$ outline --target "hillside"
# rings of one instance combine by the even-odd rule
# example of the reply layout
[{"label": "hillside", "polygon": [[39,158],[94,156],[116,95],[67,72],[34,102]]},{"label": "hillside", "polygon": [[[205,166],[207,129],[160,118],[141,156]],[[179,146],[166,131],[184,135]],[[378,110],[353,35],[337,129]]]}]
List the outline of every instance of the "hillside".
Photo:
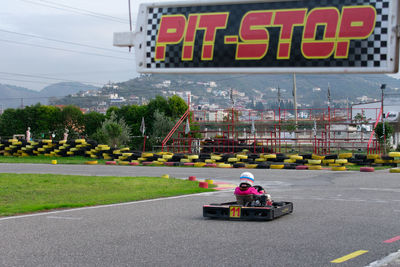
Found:
[{"label": "hillside", "polygon": [[[198,96],[198,101],[206,101],[222,104],[224,103],[229,104],[225,97],[219,100],[205,90],[210,87],[209,81],[215,82],[216,86],[213,90],[228,90],[231,88],[245,93],[251,100],[258,101],[262,99],[266,102],[276,101],[277,97],[277,92],[276,88],[279,86],[281,90],[281,99],[292,99],[293,75],[207,75],[203,74],[199,75],[178,75],[158,74],[156,75],[143,75],[135,79],[122,83],[118,83],[118,90],[113,89],[113,91],[126,98],[133,94],[137,96],[149,98],[166,91],[191,91],[193,95]],[[327,95],[328,85],[331,89],[331,100],[339,104],[349,100],[349,102],[359,102],[358,97],[365,96],[371,99],[380,99],[381,92],[380,85],[384,82],[387,86],[386,94],[390,94],[397,93],[398,88],[400,88],[400,80],[381,74],[367,74],[361,75],[349,74],[345,75],[337,74],[327,75],[309,74],[311,75],[297,74],[296,78],[298,102],[305,106],[321,106],[327,99]],[[112,91],[103,88],[103,93]],[[170,84],[162,83],[170,80]]]},{"label": "hillside", "polygon": [[64,82],[50,85],[44,88],[40,91],[31,90],[27,88],[4,84],[0,84],[0,109],[13,108],[20,107],[22,103],[24,106],[31,105],[38,103],[44,104],[48,104],[49,98],[56,97],[62,97],[82,91],[93,90],[97,90],[98,88],[94,86],[80,83],[72,82]]}]

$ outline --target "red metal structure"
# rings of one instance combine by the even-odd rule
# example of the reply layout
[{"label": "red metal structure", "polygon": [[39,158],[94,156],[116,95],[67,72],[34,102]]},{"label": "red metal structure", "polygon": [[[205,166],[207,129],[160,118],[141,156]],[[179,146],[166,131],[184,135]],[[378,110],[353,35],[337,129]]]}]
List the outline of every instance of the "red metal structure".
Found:
[{"label": "red metal structure", "polygon": [[[213,110],[191,111],[186,112],[164,140],[162,144],[163,151],[194,153],[237,153],[245,149],[255,153],[288,153],[293,152],[304,153],[308,152],[320,154],[339,153],[343,151],[365,151],[369,153],[380,153],[380,148],[373,131],[376,126],[375,122],[379,121],[380,115],[380,109],[369,110],[368,114],[375,113],[374,118],[363,118],[366,109],[345,108],[307,109],[297,109],[297,117],[293,109],[284,109],[254,110],[229,108]],[[189,116],[191,126],[197,125],[198,130],[185,134],[183,121]]]}]

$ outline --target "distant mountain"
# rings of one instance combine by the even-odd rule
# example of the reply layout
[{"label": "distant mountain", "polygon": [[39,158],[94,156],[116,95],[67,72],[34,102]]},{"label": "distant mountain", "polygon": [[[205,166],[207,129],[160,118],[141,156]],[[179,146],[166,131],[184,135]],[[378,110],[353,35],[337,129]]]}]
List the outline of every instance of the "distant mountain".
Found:
[{"label": "distant mountain", "polygon": [[4,84],[0,84],[0,110],[8,108],[13,108],[21,106],[21,102],[24,105],[31,105],[39,101],[40,101],[40,93],[36,91],[27,89],[27,88],[10,85]]},{"label": "distant mountain", "polygon": [[[205,74],[198,75],[156,74],[152,75],[143,75],[137,78],[122,83],[118,83],[118,90],[112,89],[115,92],[124,97],[128,97],[132,95],[149,98],[166,91],[191,91],[193,95],[198,96],[204,101],[213,102],[215,103],[216,99],[212,94],[207,93],[206,89],[210,86],[209,82],[212,81],[218,85],[211,90],[228,90],[231,88],[243,92],[256,102],[262,99],[266,101],[276,101],[277,97],[277,88],[281,88],[281,99],[292,99],[293,79],[293,74],[267,74],[247,75],[241,74],[229,75],[215,74],[217,75]],[[394,78],[384,74],[296,74],[296,80],[298,103],[303,105],[317,107],[323,105],[327,98],[328,87],[330,87],[332,101],[340,102],[347,101],[357,103],[357,98],[364,96],[370,99],[380,99],[381,92],[380,88],[381,84],[386,84],[386,90],[385,94],[393,94],[400,93],[400,80]],[[224,98],[218,103],[224,102],[229,106],[229,102]],[[106,90],[102,88],[103,94]],[[236,100],[240,101],[240,97]]]},{"label": "distant mountain", "polygon": [[75,82],[63,82],[50,85],[44,88],[40,91],[36,91],[21,87],[5,84],[0,84],[0,109],[13,108],[20,107],[21,105],[26,106],[33,105],[37,103],[46,104],[48,103],[48,99],[52,97],[63,97],[68,95],[77,93],[81,91],[93,90],[97,90],[99,88],[94,86]]},{"label": "distant mountain", "polygon": [[50,85],[44,88],[40,91],[41,96],[56,97],[60,97],[75,94],[81,91],[93,90],[97,90],[99,88],[97,87],[76,82],[61,82],[63,83],[58,83]]}]

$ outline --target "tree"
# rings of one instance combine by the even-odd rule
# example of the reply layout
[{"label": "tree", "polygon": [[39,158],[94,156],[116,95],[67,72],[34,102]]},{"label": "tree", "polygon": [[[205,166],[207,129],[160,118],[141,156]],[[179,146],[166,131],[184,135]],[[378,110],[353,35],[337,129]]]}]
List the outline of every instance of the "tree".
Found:
[{"label": "tree", "polygon": [[130,128],[121,117],[118,121],[116,114],[112,112],[109,118],[105,119],[101,126],[93,136],[94,139],[99,143],[107,144],[111,147],[115,148],[119,148],[125,146],[129,142],[131,137],[130,134]]},{"label": "tree", "polygon": [[175,123],[174,121],[163,113],[158,110],[155,110],[154,115],[153,130],[150,136],[152,140],[151,141],[153,145],[155,144],[159,145],[164,137],[168,134],[170,130],[174,127]]},{"label": "tree", "polygon": [[188,107],[184,100],[180,97],[176,95],[173,96],[168,98],[168,101],[169,113],[165,115],[167,115],[170,116],[173,120],[176,119],[180,118],[186,111],[188,108]]},{"label": "tree", "polygon": [[83,115],[83,122],[85,129],[85,135],[89,137],[96,133],[97,129],[101,127],[102,123],[105,119],[105,115],[102,114],[97,112],[90,112],[88,113]]},{"label": "tree", "polygon": [[65,133],[64,132],[66,128],[69,132],[69,137],[74,138],[78,138],[82,136],[85,129],[84,121],[84,117],[82,112],[78,107],[74,106],[70,105],[72,106],[67,106],[62,109],[60,114],[61,118],[60,120],[64,129],[60,128],[59,131],[63,133]]},{"label": "tree", "polygon": [[384,137],[383,130],[383,125],[380,121],[380,123],[378,123],[374,131],[375,132],[375,136],[380,144],[382,145],[384,144],[384,140],[386,140],[386,143],[387,147],[390,147],[390,138],[393,134],[394,132],[394,128],[387,122],[385,122],[385,135]]}]

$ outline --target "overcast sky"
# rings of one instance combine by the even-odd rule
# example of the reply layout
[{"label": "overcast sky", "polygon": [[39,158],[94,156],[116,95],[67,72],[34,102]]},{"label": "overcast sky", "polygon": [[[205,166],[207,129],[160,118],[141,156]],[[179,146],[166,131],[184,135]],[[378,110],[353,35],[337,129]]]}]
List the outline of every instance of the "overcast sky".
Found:
[{"label": "overcast sky", "polygon": [[[113,47],[113,32],[129,31],[128,0],[0,0],[0,83],[22,86],[30,89],[39,90],[49,84],[68,80],[78,81],[100,86],[110,81],[114,82],[125,81],[137,76],[134,65],[134,53],[129,53],[127,48],[121,48]],[[139,0],[131,0],[133,22],[136,23],[137,12],[139,5]],[[35,38],[34,36],[43,37],[48,39]],[[107,15],[101,17],[97,13]],[[141,4],[147,0],[140,0]],[[93,47],[98,47],[104,49],[97,49]]]},{"label": "overcast sky", "polygon": [[[135,72],[134,53],[128,53],[128,49],[113,47],[113,32],[129,31],[128,0],[1,0],[0,11],[0,83],[22,86],[30,89],[39,90],[49,84],[64,81],[77,81],[101,86],[110,81],[115,82],[126,81],[139,75]],[[136,23],[137,11],[140,3],[149,2],[165,2],[165,0],[131,0],[132,14],[132,21]],[[99,13],[105,15],[100,18]]]}]

